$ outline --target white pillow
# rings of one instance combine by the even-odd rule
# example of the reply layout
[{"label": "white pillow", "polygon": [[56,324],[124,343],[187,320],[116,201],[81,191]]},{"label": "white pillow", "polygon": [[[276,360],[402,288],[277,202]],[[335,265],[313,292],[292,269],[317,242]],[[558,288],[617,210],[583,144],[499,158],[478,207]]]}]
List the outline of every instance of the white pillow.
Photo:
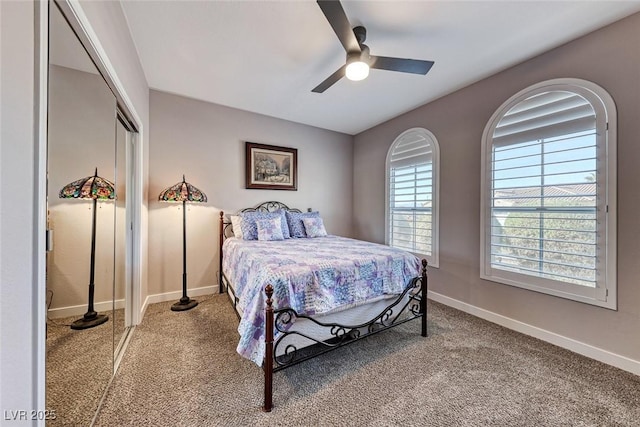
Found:
[{"label": "white pillow", "polygon": [[242,225],[242,219],[240,216],[236,215],[231,215],[230,218],[232,225],[232,229],[235,237],[242,239],[243,238]]}]

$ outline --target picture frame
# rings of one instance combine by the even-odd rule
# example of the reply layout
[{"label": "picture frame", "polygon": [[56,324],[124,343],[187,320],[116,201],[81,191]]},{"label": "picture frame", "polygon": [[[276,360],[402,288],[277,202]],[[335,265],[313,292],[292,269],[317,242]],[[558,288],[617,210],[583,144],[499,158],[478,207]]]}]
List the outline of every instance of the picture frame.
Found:
[{"label": "picture frame", "polygon": [[259,189],[286,190],[297,191],[297,149],[285,147],[256,143],[245,141],[246,157],[246,189]]}]

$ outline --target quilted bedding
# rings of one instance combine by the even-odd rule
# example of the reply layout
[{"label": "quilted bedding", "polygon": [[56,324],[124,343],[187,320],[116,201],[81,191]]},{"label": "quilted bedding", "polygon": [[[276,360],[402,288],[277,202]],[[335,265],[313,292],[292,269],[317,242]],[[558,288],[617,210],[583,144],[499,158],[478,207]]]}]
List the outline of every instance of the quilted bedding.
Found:
[{"label": "quilted bedding", "polygon": [[261,366],[264,358],[264,318],[265,300],[264,287],[270,283],[274,288],[274,308],[290,307],[300,314],[317,315],[342,310],[378,299],[382,296],[400,294],[410,279],[419,274],[420,262],[413,254],[383,245],[335,236],[274,241],[243,240],[238,238],[229,238],[223,244],[223,273],[232,284],[239,299],[240,323],[238,329],[240,339],[237,352]]}]

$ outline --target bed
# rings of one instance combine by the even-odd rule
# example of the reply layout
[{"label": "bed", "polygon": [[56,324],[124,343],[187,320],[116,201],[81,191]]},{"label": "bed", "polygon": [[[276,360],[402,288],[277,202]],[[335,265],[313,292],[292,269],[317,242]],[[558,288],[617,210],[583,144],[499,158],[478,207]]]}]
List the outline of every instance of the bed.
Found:
[{"label": "bed", "polygon": [[264,412],[272,409],[273,373],[411,320],[421,319],[423,336],[427,337],[427,320],[426,301],[427,287],[426,260],[420,260],[410,253],[386,246],[327,234],[317,213],[304,213],[279,202],[266,202],[227,218],[220,211],[220,292],[226,292],[239,319],[239,336],[238,353],[264,369]]}]

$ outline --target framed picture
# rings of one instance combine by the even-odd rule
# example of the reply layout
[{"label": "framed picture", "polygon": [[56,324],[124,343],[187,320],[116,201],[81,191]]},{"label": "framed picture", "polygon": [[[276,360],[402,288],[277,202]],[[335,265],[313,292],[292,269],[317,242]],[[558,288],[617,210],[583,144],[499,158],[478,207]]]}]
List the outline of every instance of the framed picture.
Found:
[{"label": "framed picture", "polygon": [[297,149],[291,148],[246,142],[246,189],[297,190]]}]

